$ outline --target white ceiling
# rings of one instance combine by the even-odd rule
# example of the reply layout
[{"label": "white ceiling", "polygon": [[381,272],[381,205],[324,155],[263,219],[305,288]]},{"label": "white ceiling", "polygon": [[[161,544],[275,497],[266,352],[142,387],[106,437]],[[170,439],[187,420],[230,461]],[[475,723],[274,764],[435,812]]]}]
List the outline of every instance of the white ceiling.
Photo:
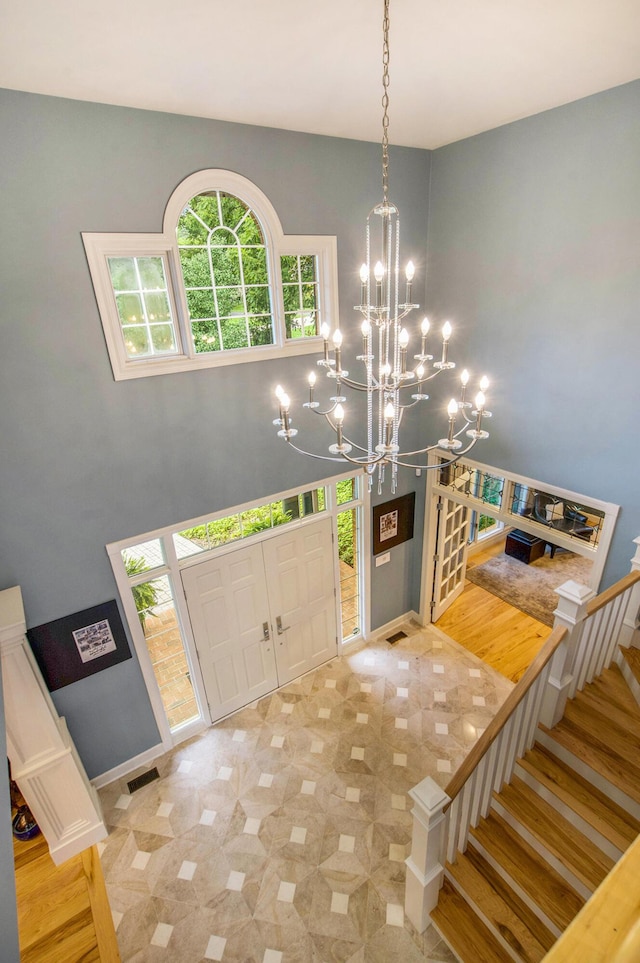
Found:
[{"label": "white ceiling", "polygon": [[[367,140],[381,140],[382,0],[47,0],[0,0],[0,86],[59,96]],[[391,0],[390,143],[434,148],[640,77],[640,0]]]}]

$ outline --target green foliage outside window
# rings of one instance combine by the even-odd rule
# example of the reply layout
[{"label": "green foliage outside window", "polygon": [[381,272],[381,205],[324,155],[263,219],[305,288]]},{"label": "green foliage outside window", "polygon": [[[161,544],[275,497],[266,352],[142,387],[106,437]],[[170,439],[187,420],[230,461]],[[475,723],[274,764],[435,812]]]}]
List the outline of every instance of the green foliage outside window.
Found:
[{"label": "green foliage outside window", "polygon": [[319,332],[317,311],[318,299],[316,269],[316,259],[314,255],[287,255],[281,257],[281,267],[286,330],[286,337],[291,339],[316,336]]},{"label": "green foliage outside window", "polygon": [[484,514],[479,515],[478,528],[480,532],[481,532],[491,527],[496,524],[496,520],[492,517]]},{"label": "green foliage outside window", "polygon": [[[337,518],[338,544],[339,559],[351,567],[355,565],[356,514],[355,509],[339,512]],[[350,478],[336,483],[336,500],[338,505],[344,504],[356,498],[357,492],[355,478]]]},{"label": "green foliage outside window", "polygon": [[[158,592],[156,585],[152,582],[147,582],[132,586],[131,589],[138,616],[144,632],[146,618],[147,614],[152,610],[153,606],[157,604]],[[124,555],[123,560],[128,577],[136,576],[149,569],[145,559],[141,557],[136,558],[129,555]]]},{"label": "green foliage outside window", "polygon": [[274,339],[266,247],[258,221],[248,207],[236,197],[218,191],[194,196],[178,221],[177,238],[195,348],[198,353],[273,344]]},{"label": "green foliage outside window", "polygon": [[283,511],[281,503],[276,503],[249,510],[239,515],[232,515],[191,528],[180,533],[184,537],[196,542],[206,548],[214,548],[227,543],[291,521],[291,513]]},{"label": "green foliage outside window", "polygon": [[355,549],[354,545],[355,535],[355,509],[344,511],[339,513],[337,517],[338,545],[339,560],[353,568],[355,560]]}]

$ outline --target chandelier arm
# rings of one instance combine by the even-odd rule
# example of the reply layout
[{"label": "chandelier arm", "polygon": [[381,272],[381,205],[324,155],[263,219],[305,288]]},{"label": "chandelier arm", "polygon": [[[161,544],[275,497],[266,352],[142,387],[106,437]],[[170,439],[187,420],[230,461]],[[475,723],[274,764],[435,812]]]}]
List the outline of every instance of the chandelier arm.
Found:
[{"label": "chandelier arm", "polygon": [[[435,468],[442,468],[446,465],[436,463],[434,464],[423,464],[419,465],[395,460],[395,463],[400,467],[424,470],[431,470]],[[447,466],[456,463],[468,450],[458,453],[449,460],[446,464]],[[431,448],[425,450],[425,453],[433,449]],[[436,448],[439,446],[434,446],[432,447]],[[408,455],[412,453],[405,453]]]},{"label": "chandelier arm", "polygon": [[[365,455],[369,456],[369,452],[368,449],[356,443],[351,439],[343,435],[343,440],[348,444],[359,451],[363,452]],[[376,458],[374,462],[368,457],[367,459],[368,463],[377,464],[380,458]]]},{"label": "chandelier arm", "polygon": [[398,408],[401,413],[414,407],[423,399],[418,398],[406,404],[400,404],[399,402]]},{"label": "chandelier arm", "polygon": [[[420,385],[434,379],[441,371],[441,369],[436,369],[434,372],[427,376],[423,376],[420,380],[413,383],[415,385]],[[417,366],[413,370],[413,374],[415,375],[417,371]]]},{"label": "chandelier arm", "polygon": [[[340,378],[341,384],[344,384],[353,389],[359,391],[368,391],[369,389],[367,384],[361,382],[355,381],[349,378]],[[374,390],[378,390],[383,386],[377,381],[374,386]]]},{"label": "chandelier arm", "polygon": [[[360,451],[366,455],[366,459],[350,458],[347,452],[340,452],[340,458],[331,460],[346,460],[354,464],[376,466],[388,456],[384,453],[380,453],[375,457],[364,447],[354,442],[346,436],[342,437],[343,442]],[[336,427],[327,415],[326,419],[332,430],[337,431]],[[326,456],[316,456],[319,457],[328,457]],[[295,448],[297,446],[291,445]]]},{"label": "chandelier arm", "polygon": [[324,415],[327,419],[329,415],[333,413],[337,405],[336,401],[330,408],[325,411],[321,411],[317,409],[312,409],[315,415]]},{"label": "chandelier arm", "polygon": [[[407,452],[402,452],[398,453],[401,458],[426,454],[430,452],[438,449],[444,452],[448,449],[441,448],[438,443],[434,445],[428,446],[423,449]],[[451,460],[456,461],[461,457],[468,453],[475,445],[478,439],[473,439],[467,448],[457,451]],[[429,466],[418,466],[397,461],[397,463],[403,467],[408,467],[412,468],[417,467],[423,468]]]},{"label": "chandelier arm", "polygon": [[[284,439],[292,449],[299,453],[318,460],[326,460],[334,462],[342,462],[345,460],[344,456],[336,457],[328,455],[323,455],[316,453],[307,451],[298,447],[289,439]],[[353,459],[348,459],[349,461],[353,461]]]}]

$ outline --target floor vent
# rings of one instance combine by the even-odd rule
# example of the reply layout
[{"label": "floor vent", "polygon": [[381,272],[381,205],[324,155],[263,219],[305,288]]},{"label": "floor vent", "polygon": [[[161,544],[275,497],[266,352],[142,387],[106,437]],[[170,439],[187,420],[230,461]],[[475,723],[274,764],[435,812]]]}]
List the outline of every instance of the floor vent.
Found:
[{"label": "floor vent", "polygon": [[153,781],[159,778],[158,768],[154,767],[153,768],[136,777],[127,783],[130,795],[131,794]]},{"label": "floor vent", "polygon": [[399,631],[386,639],[388,643],[393,645],[403,638],[407,638],[407,634],[403,631]]}]

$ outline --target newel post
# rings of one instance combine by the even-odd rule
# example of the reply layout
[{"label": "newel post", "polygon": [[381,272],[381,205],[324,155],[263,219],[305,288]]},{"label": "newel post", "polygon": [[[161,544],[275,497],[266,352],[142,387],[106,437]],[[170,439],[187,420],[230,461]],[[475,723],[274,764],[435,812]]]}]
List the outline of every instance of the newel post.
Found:
[{"label": "newel post", "polygon": [[415,805],[412,811],[413,825],[411,854],[406,861],[405,913],[418,931],[422,933],[430,923],[430,913],[436,907],[444,873],[445,851],[445,830],[447,819],[444,809],[451,800],[430,776],[408,791]]},{"label": "newel post", "polygon": [[[620,637],[620,644],[626,647],[630,646],[640,648],[640,582],[633,586],[621,628]],[[636,547],[635,555],[631,560],[631,572],[640,571],[640,536],[633,540]]]},{"label": "newel post", "polygon": [[554,613],[554,628],[562,626],[567,628],[568,634],[557,650],[552,660],[549,678],[544,694],[540,717],[540,721],[548,728],[552,728],[562,719],[574,676],[576,655],[584,626],[587,604],[596,594],[593,590],[570,579],[554,591],[559,597],[558,605]]}]

